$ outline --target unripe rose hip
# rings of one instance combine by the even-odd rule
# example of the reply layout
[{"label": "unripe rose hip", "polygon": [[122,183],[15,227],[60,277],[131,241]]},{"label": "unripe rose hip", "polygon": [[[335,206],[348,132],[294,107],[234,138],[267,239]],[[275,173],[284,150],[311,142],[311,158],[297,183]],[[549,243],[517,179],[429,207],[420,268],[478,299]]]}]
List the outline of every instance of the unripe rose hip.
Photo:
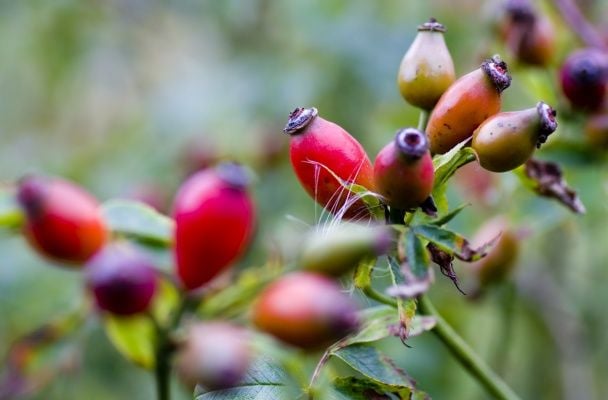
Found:
[{"label": "unripe rose hip", "polygon": [[429,21],[418,27],[418,33],[402,60],[398,73],[397,81],[401,94],[406,101],[415,106],[427,110],[432,109],[445,91],[455,81],[455,74],[453,62],[443,36],[446,29],[432,17]]},{"label": "unripe rose hip", "polygon": [[99,309],[113,314],[126,316],[144,312],[149,308],[156,290],[156,274],[152,263],[149,258],[132,247],[124,243],[114,243],[106,246],[88,261],[85,268],[85,279],[88,287],[93,294]]},{"label": "unripe rose hip", "polygon": [[351,333],[357,329],[358,325],[357,308],[351,299],[341,291],[337,284],[324,276],[309,272],[298,272],[282,277],[264,290],[254,306],[252,318],[255,325],[261,330],[271,334],[283,341],[292,345],[308,349],[321,349]]},{"label": "unripe rose hip", "polygon": [[516,265],[520,247],[519,238],[508,222],[504,217],[497,217],[485,223],[479,230],[474,237],[471,242],[473,246],[482,246],[500,235],[494,245],[485,257],[471,264],[467,264],[478,280],[480,287],[484,287],[490,284],[497,283],[505,280],[512,272]]},{"label": "unripe rose hip", "polygon": [[176,371],[182,382],[191,389],[200,384],[206,389],[215,390],[228,388],[237,385],[245,375],[251,360],[251,351],[247,334],[243,329],[225,322],[217,322],[212,321],[194,324],[188,328],[184,342],[179,345],[176,356]]},{"label": "unripe rose hip", "polygon": [[555,119],[556,112],[544,102],[539,102],[536,107],[519,111],[499,113],[487,119],[473,134],[472,147],[476,152],[480,165],[487,170],[495,172],[506,172],[524,164],[532,155],[535,149],[545,142],[548,136],[557,129],[557,123]]},{"label": "unripe rose hip", "polygon": [[481,67],[463,76],[453,83],[442,96],[430,115],[426,132],[430,141],[430,149],[432,154],[443,154],[472,135],[474,130],[486,119],[500,111],[501,103],[501,92],[510,86],[511,78],[508,73],[507,66],[497,55],[490,60],[485,61]]},{"label": "unripe rose hip", "polygon": [[303,269],[331,276],[338,277],[352,270],[363,260],[376,257],[386,252],[390,247],[392,240],[391,232],[384,226],[371,226],[352,223],[344,223],[324,229],[312,231],[304,243],[300,259],[300,265]]},{"label": "unripe rose hip", "polygon": [[291,136],[290,145],[290,160],[296,176],[308,194],[327,210],[335,214],[348,207],[345,211],[343,217],[349,219],[369,219],[370,215],[364,203],[359,200],[353,204],[347,203],[354,195],[340,184],[326,169],[327,168],[344,181],[355,183],[373,191],[373,171],[371,163],[365,151],[359,142],[341,127],[320,117],[315,108],[297,108],[290,114],[289,119],[284,131]]},{"label": "unripe rose hip", "polygon": [[429,143],[425,134],[413,128],[406,128],[397,132],[395,139],[385,146],[378,154],[374,163],[374,177],[377,190],[384,198],[385,203],[398,209],[405,210],[417,207],[430,196],[433,188],[434,172],[432,160],[429,150]]},{"label": "unripe rose hip", "polygon": [[592,48],[588,48],[575,51],[569,55],[563,64],[560,70],[560,80],[562,91],[569,101],[573,108],[585,111],[591,111],[598,110],[605,103],[608,86],[608,55],[600,50]]},{"label": "unripe rose hip", "polygon": [[507,46],[517,61],[526,64],[544,67],[548,66],[552,61],[556,46],[556,33],[552,23],[546,16],[536,11],[528,0],[512,0],[507,2],[506,9],[507,19],[504,35],[504,39]]},{"label": "unripe rose hip", "polygon": [[78,186],[68,181],[60,179],[30,176],[21,180],[18,185],[17,196],[18,202],[25,212],[26,220],[23,229],[28,242],[43,255],[52,260],[74,264],[81,264],[85,262],[103,246],[108,235],[99,204],[95,198]]},{"label": "unripe rose hip", "polygon": [[584,131],[587,142],[595,149],[604,150],[608,150],[608,112],[603,114],[598,114],[589,116],[584,126]]},{"label": "unripe rose hip", "polygon": [[247,177],[244,168],[235,164],[222,164],[215,168],[208,168],[193,175],[181,185],[174,202],[173,213],[176,222],[175,239],[175,254],[178,277],[187,290],[196,289],[207,283],[228,267],[240,257],[251,240],[254,231],[255,215],[254,205],[247,188]]}]

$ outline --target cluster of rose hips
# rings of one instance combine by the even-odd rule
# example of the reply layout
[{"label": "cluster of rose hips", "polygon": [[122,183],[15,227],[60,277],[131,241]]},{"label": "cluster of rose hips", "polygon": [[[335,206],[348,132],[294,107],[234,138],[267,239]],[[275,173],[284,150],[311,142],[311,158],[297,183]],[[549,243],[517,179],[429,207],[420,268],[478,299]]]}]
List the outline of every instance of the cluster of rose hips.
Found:
[{"label": "cluster of rose hips", "polygon": [[[18,184],[16,198],[25,215],[24,234],[30,244],[48,259],[76,267],[83,267],[86,284],[101,311],[124,317],[145,313],[150,310],[159,286],[159,270],[153,261],[137,247],[111,235],[99,203],[83,189],[68,181],[60,179],[31,176],[22,179]],[[203,287],[240,257],[251,240],[254,231],[255,213],[253,201],[247,189],[248,175],[244,168],[235,164],[222,164],[196,173],[183,183],[174,200],[173,211],[175,222],[173,249],[177,283],[184,292],[191,292]],[[210,387],[222,386],[232,382],[237,372],[229,373],[229,367],[239,371],[246,369],[248,352],[243,333],[238,328],[226,323],[205,322],[193,325],[179,347],[178,366],[184,381],[191,383],[194,378]],[[223,346],[229,349],[220,357],[210,357],[212,349]],[[239,364],[229,360],[236,352],[242,360]],[[221,360],[225,360],[226,368],[222,369]]]},{"label": "cluster of rose hips", "polygon": [[[483,62],[481,66],[456,80],[453,62],[443,37],[445,27],[433,19],[419,27],[415,40],[403,58],[398,73],[398,87],[405,100],[429,115],[427,126],[400,128],[393,139],[379,151],[373,164],[361,144],[342,127],[321,117],[316,108],[296,108],[290,115],[284,132],[290,135],[290,159],[297,178],[311,197],[337,218],[352,221],[316,231],[306,240],[296,263],[300,270],[281,277],[263,290],[252,308],[251,319],[257,328],[291,345],[307,349],[321,349],[353,332],[360,326],[356,305],[335,280],[353,270],[360,263],[391,251],[394,243],[393,230],[373,223],[376,214],[364,197],[378,198],[387,215],[403,215],[432,203],[435,175],[433,156],[471,146],[481,167],[492,172],[507,172],[524,164],[557,127],[555,110],[541,100],[531,108],[501,113],[501,94],[512,82],[505,62],[496,56]],[[49,259],[84,268],[86,283],[100,310],[122,317],[149,312],[160,280],[155,263],[134,246],[112,236],[96,199],[77,186],[62,179],[27,177],[19,181],[16,198],[25,215],[24,234],[31,245]],[[248,172],[240,165],[225,163],[196,172],[181,185],[173,203],[174,226],[172,245],[176,284],[186,295],[196,295],[238,260],[252,240],[256,220],[254,203],[248,190]],[[186,384],[202,383],[209,388],[233,386],[247,370],[250,354],[246,330],[227,322],[201,322],[192,325],[178,345],[177,368]],[[601,110],[606,98],[608,66],[604,52],[586,49],[572,54],[561,69],[563,91],[573,106],[590,111]],[[551,47],[548,22],[523,6],[512,5],[504,35],[510,49],[523,62],[539,65],[551,56],[535,48]],[[475,265],[481,285],[500,279],[512,268],[518,242],[503,220],[494,220],[480,234],[484,241],[502,232],[496,251]],[[604,113],[601,125],[604,130],[608,124]],[[355,194],[353,184],[364,190]],[[405,223],[390,218],[389,223]]]},{"label": "cluster of rose hips", "polygon": [[[608,44],[603,42],[603,46],[593,46],[577,49],[568,54],[559,69],[559,81],[562,91],[572,110],[583,113],[587,116],[584,128],[585,137],[592,148],[608,149]],[[556,48],[556,30],[549,18],[534,7],[529,0],[506,0],[504,8],[504,14],[499,25],[499,35],[516,61],[525,66],[544,68],[550,67],[555,60]]]}]

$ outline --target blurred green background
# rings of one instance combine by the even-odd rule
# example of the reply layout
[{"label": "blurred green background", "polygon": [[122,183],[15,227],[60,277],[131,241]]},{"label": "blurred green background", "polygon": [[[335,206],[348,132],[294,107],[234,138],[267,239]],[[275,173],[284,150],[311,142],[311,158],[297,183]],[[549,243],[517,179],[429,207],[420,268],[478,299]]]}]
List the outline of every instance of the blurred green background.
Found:
[{"label": "blurred green background", "polygon": [[[152,187],[166,205],[197,157],[236,159],[249,165],[256,173],[255,193],[260,216],[258,239],[243,265],[262,264],[271,251],[294,252],[305,229],[319,220],[320,210],[298,185],[286,160],[288,138],[280,132],[290,111],[297,106],[316,106],[322,116],[343,126],[363,143],[372,159],[399,127],[416,125],[419,111],[403,102],[396,87],[396,70],[419,25],[432,15],[449,28],[445,36],[459,76],[477,67],[483,58],[499,51],[508,62],[510,56],[495,39],[492,28],[500,7],[500,1],[447,0],[419,1],[274,0],[224,1],[167,0],[0,1],[0,182],[11,182],[29,172],[57,175],[76,180],[101,199],[139,195]],[[569,150],[563,143],[580,141],[582,117],[567,113],[556,135],[568,139],[560,144],[554,136],[539,156],[562,162],[568,182],[578,190],[588,210],[585,216],[575,216],[555,202],[536,198],[511,174],[497,175],[492,199],[482,202],[471,198],[456,179],[450,194],[453,206],[469,200],[472,204],[449,226],[470,236],[487,217],[503,213],[527,233],[513,285],[496,289],[481,302],[470,302],[441,277],[431,291],[439,310],[525,399],[608,399],[608,317],[604,308],[608,300],[608,164],[604,159]],[[0,233],[0,359],[4,359],[11,341],[56,315],[79,306],[85,297],[80,274],[71,270],[47,267],[19,238]],[[153,377],[122,360],[95,323],[79,334],[66,369],[32,399],[153,399]],[[406,349],[395,339],[381,343],[435,400],[488,398],[431,334],[412,339]],[[512,64],[513,86],[504,93],[504,110],[532,107],[540,99],[560,105],[555,69],[531,70]],[[559,27],[558,63],[573,48],[580,45],[553,9],[539,3]],[[587,0],[585,5],[598,24],[608,20],[608,2]],[[461,266],[456,266],[467,288],[467,277]],[[179,391],[180,398],[190,398],[185,391]]]}]

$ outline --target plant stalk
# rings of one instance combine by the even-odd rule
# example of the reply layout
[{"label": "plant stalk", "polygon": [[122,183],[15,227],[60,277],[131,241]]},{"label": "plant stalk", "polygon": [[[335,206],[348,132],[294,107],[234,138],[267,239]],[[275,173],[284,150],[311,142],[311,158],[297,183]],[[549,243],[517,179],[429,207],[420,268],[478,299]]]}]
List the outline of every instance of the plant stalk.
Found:
[{"label": "plant stalk", "polygon": [[421,110],[419,115],[419,119],[417,129],[422,132],[425,132],[428,121],[429,116],[429,112],[425,110]]},{"label": "plant stalk", "polygon": [[521,400],[513,391],[474,351],[438,313],[430,300],[426,295],[419,296],[419,308],[422,313],[434,317],[436,321],[436,325],[433,330],[436,335],[444,344],[452,354],[470,374],[478,380],[488,392],[492,394],[496,399],[503,400]]}]

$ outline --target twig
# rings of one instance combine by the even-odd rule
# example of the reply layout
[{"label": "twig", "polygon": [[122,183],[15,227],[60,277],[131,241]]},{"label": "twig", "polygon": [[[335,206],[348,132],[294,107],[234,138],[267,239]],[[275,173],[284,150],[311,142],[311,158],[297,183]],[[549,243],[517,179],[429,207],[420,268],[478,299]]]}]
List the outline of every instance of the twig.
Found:
[{"label": "twig", "polygon": [[574,31],[586,45],[606,50],[608,50],[608,45],[606,42],[595,28],[585,17],[573,0],[554,0],[554,4],[557,8],[568,25],[570,25]]}]

